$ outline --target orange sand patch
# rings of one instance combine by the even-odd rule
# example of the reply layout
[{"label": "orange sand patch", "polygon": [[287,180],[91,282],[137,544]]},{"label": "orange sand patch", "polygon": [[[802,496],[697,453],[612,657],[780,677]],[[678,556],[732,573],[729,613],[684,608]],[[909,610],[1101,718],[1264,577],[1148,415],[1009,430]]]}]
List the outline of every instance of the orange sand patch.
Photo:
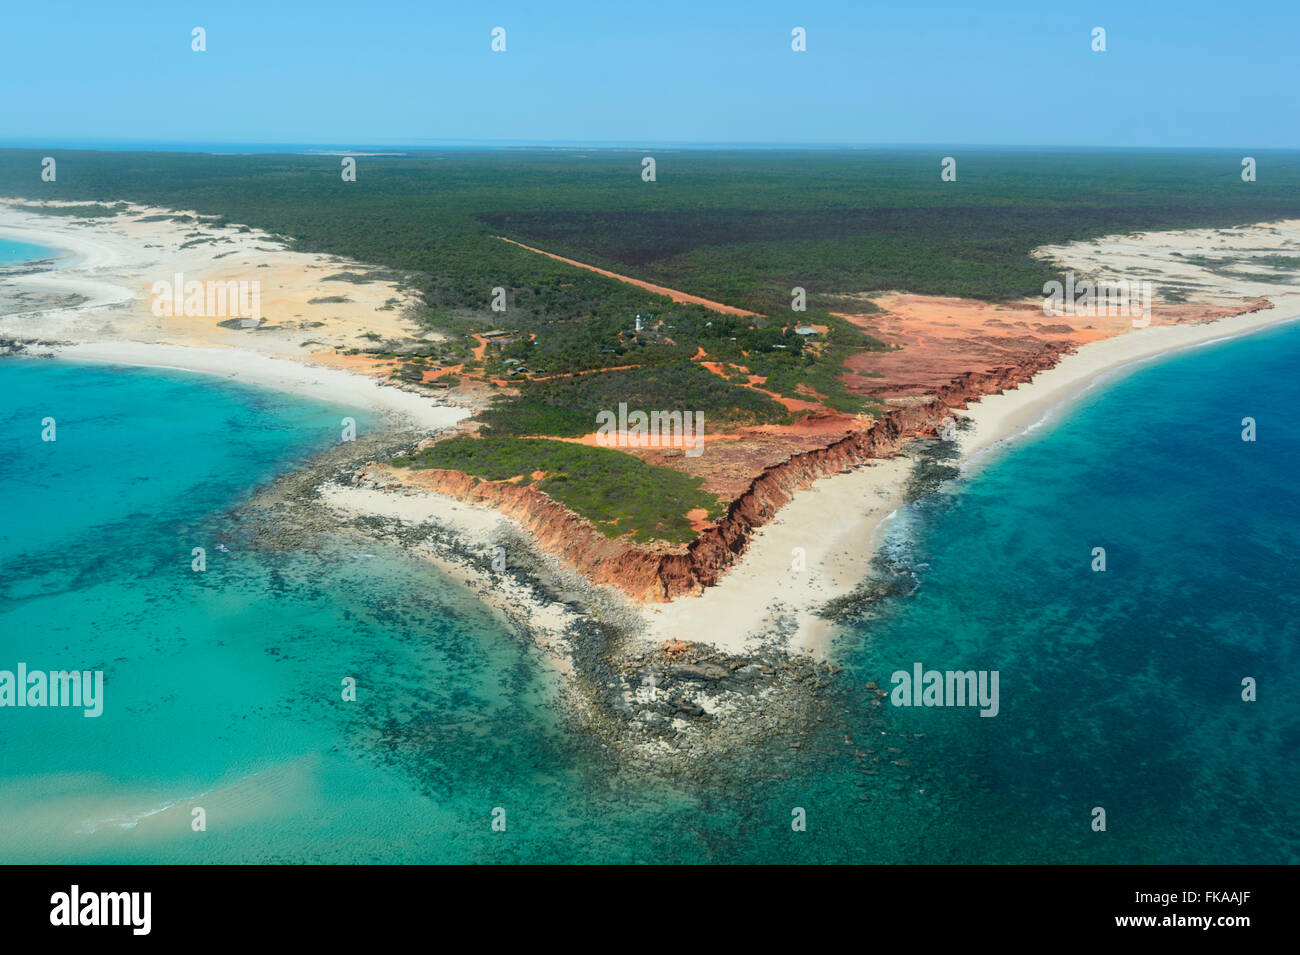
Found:
[{"label": "orange sand patch", "polygon": [[591,271],[669,298],[678,303],[700,305],[720,313],[742,316],[756,316],[756,313],[643,281],[541,250],[502,236],[496,236],[501,240],[532,252],[540,254],[564,263]]},{"label": "orange sand patch", "polygon": [[423,380],[428,383],[442,377],[461,373],[462,365],[455,365],[453,366],[447,366],[435,369],[426,369],[423,374]]},{"label": "orange sand patch", "polygon": [[749,387],[768,395],[792,412],[805,411],[820,412],[826,410],[825,406],[819,402],[787,397],[751,386]]},{"label": "orange sand patch", "polygon": [[[558,441],[596,447],[608,447],[615,450],[630,452],[646,449],[652,450],[669,449],[688,449],[699,444],[688,444],[682,436],[674,434],[662,441],[657,437],[643,437],[640,444],[621,445],[612,443],[609,436],[598,432],[575,437],[560,437],[545,435],[532,436]],[[697,440],[706,444],[711,441],[734,440],[741,436],[741,433],[731,432],[710,433],[706,432]]]},{"label": "orange sand patch", "polygon": [[[778,402],[792,412],[803,411],[825,412],[827,408],[819,401],[809,401],[796,398],[788,398],[771,391],[758,387],[766,382],[765,377],[750,374],[748,384],[742,386],[761,393]],[[722,363],[701,361],[697,364],[720,377],[727,378],[727,374],[722,367]],[[801,393],[810,395],[817,398],[823,398],[815,392],[800,385]]]},{"label": "orange sand patch", "polygon": [[[457,364],[432,368],[426,367],[422,369],[423,377],[423,381],[428,382],[436,380],[442,377],[461,374],[463,365]],[[405,362],[400,361],[394,361],[390,363],[393,367],[397,367]]]},{"label": "orange sand patch", "polygon": [[[340,369],[354,373],[387,380],[394,369],[399,367],[404,361],[363,355],[348,355],[338,351],[323,351],[304,356],[305,360],[321,366]],[[461,374],[462,365],[454,365],[437,368],[426,368],[422,370],[422,382],[428,383],[434,382],[443,377]]]},{"label": "orange sand patch", "polygon": [[377,359],[371,356],[361,355],[347,355],[339,351],[321,351],[304,356],[305,360],[321,366],[345,370],[353,373],[376,377],[386,377],[397,362],[386,359]]},{"label": "orange sand patch", "polygon": [[[874,419],[832,411],[817,405],[804,410],[811,411],[790,424],[762,424],[726,431],[705,432],[700,438],[701,443],[742,441],[755,436],[817,437],[842,435],[851,430],[869,426]],[[604,446],[634,454],[643,451],[677,450],[688,447],[678,435],[662,441],[648,438],[640,445],[610,445],[608,436],[594,432],[577,437],[565,436],[536,435],[532,437],[596,447]]]},{"label": "orange sand patch", "polygon": [[1132,326],[1130,317],[1044,316],[1041,301],[993,304],[959,298],[890,293],[874,300],[882,313],[839,315],[889,344],[902,347],[896,351],[859,353],[846,362],[845,384],[855,392],[885,399],[925,395],[969,371],[992,371],[1063,345],[1074,346],[1118,334]]},{"label": "orange sand patch", "polygon": [[832,435],[837,437],[851,430],[864,426],[864,420],[856,415],[830,411],[818,411],[804,416],[790,425],[764,425],[746,429],[752,434],[760,434],[794,436]]},{"label": "orange sand patch", "polygon": [[699,533],[713,523],[707,520],[708,512],[705,508],[695,508],[687,512],[686,517],[691,523],[692,529]]},{"label": "orange sand patch", "polygon": [[[827,440],[835,440],[852,430],[871,426],[873,418],[836,412],[816,404],[806,409],[810,412],[790,424],[768,424],[751,426],[725,431],[706,431],[698,440],[705,446],[717,443],[735,443],[760,438],[810,439],[819,444]],[[663,441],[648,437],[640,445],[621,445],[609,444],[609,436],[595,432],[577,437],[541,435],[530,436],[594,447],[606,447],[632,454],[652,463],[661,464],[681,470],[694,471],[694,467],[684,467],[683,452],[689,447],[680,436],[670,436]]]},{"label": "orange sand patch", "polygon": [[[993,371],[1065,346],[1071,348],[1121,334],[1134,328],[1131,315],[1044,316],[1041,301],[991,304],[967,299],[894,293],[874,299],[882,313],[838,315],[901,350],[861,353],[849,359],[843,381],[853,392],[885,399],[926,395],[964,373]],[[1253,302],[1234,307],[1179,304],[1152,305],[1151,326],[1200,322],[1249,310]]]}]

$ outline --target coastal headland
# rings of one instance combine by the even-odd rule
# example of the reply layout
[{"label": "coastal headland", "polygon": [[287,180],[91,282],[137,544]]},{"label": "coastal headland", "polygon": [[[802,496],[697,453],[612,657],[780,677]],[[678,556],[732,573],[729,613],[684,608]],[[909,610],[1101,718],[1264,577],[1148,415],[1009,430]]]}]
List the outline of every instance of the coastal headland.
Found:
[{"label": "coastal headland", "polygon": [[[598,447],[594,420],[587,434],[523,432],[550,456],[515,472],[441,466],[437,454],[451,442],[481,441],[498,395],[557,376],[502,375],[503,362],[484,360],[499,343],[483,332],[468,355],[447,346],[447,335],[419,322],[420,300],[403,274],[337,256],[296,251],[281,237],[187,212],[117,202],[111,215],[59,215],[66,203],[35,203],[0,199],[0,235],[56,249],[53,260],[6,269],[0,277],[0,338],[12,352],[89,362],[177,368],[292,392],[380,414],[389,424],[382,433],[334,450],[257,505],[275,508],[291,493],[314,504],[311,520],[397,540],[441,566],[536,640],[581,689],[575,696],[590,721],[615,718],[630,753],[697,752],[742,742],[717,731],[718,717],[763,706],[801,707],[797,685],[814,678],[829,650],[830,605],[854,592],[868,575],[883,526],[907,501],[919,463],[938,447],[969,467],[1106,376],[1135,363],[1300,317],[1298,292],[1268,268],[1300,251],[1300,221],[1221,229],[1140,233],[1036,250],[1057,267],[1095,278],[1119,274],[1178,294],[1157,297],[1146,316],[1094,312],[1045,316],[1041,301],[989,302],[897,292],[842,296],[832,315],[877,343],[846,355],[838,381],[860,403],[854,411],[813,387],[779,390],[739,361],[714,361],[702,348],[691,365],[701,373],[741,385],[763,414],[736,415],[707,430],[698,456],[674,440],[601,449],[666,482],[683,477],[680,500],[693,505],[663,534],[623,532],[621,519],[585,514],[546,482],[566,465],[562,449]],[[159,308],[159,283],[235,286],[258,282],[260,315]],[[754,313],[683,292],[681,300],[742,322]],[[830,329],[783,320],[815,355]],[[624,374],[622,366],[569,374],[570,378]],[[583,263],[552,255],[576,270]]]}]

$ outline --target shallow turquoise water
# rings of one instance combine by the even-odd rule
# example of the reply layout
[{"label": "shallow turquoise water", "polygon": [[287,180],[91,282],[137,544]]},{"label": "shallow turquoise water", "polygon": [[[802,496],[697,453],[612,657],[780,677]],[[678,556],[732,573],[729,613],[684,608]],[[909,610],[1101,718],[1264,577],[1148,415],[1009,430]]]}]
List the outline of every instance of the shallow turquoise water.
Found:
[{"label": "shallow turquoise water", "polygon": [[9,265],[22,262],[50,258],[58,254],[47,248],[29,243],[13,240],[0,236],[0,265]]},{"label": "shallow turquoise water", "polygon": [[[103,668],[106,712],[96,720],[72,710],[0,708],[0,859],[15,861],[915,861],[1252,862],[1297,860],[1300,712],[1295,557],[1300,535],[1298,328],[1292,327],[1173,357],[1124,375],[966,480],[914,507],[892,530],[892,573],[917,587],[839,634],[843,672],[829,690],[824,722],[800,750],[772,742],[687,787],[646,781],[623,772],[596,746],[567,730],[555,679],[534,650],[433,569],[383,548],[326,540],[317,551],[253,552],[235,510],[252,488],[338,438],[339,410],[193,376],[22,360],[0,361],[0,668]],[[991,720],[960,708],[896,709],[863,688],[919,661],[933,669],[998,669],[1001,713]],[[1240,701],[1240,678],[1259,679],[1259,703]],[[207,809],[208,831],[190,831],[190,806]],[[1258,419],[1259,441],[1239,440],[1244,415]],[[190,570],[191,547],[207,546],[207,571]],[[1092,807],[1106,807],[1108,832],[1090,831]],[[790,831],[792,807],[807,809],[808,832]],[[340,700],[340,679],[357,678],[357,702]],[[1090,570],[1092,547],[1107,548],[1107,572]],[[491,832],[491,810],[506,807],[508,832]],[[57,418],[57,442],[39,440],[44,416]]]},{"label": "shallow turquoise water", "polygon": [[[92,719],[71,708],[0,708],[0,859],[12,861],[470,861],[592,856],[581,847],[569,853],[557,834],[582,827],[593,807],[584,794],[592,784],[605,788],[607,805],[636,803],[619,797],[588,743],[561,731],[555,677],[528,643],[503,628],[476,601],[429,567],[385,548],[325,540],[318,551],[276,554],[246,548],[250,530],[234,514],[251,489],[338,438],[340,414],[352,414],[362,432],[371,422],[363,415],[187,375],[16,359],[0,362],[0,496],[6,518],[0,534],[0,669],[103,669],[105,713]],[[509,840],[492,839],[491,812],[506,806]],[[194,805],[207,810],[207,832],[189,828]],[[206,546],[206,571],[192,570],[192,547]],[[343,678],[357,680],[356,702],[341,699]],[[45,417],[56,419],[56,441],[40,440]]]}]

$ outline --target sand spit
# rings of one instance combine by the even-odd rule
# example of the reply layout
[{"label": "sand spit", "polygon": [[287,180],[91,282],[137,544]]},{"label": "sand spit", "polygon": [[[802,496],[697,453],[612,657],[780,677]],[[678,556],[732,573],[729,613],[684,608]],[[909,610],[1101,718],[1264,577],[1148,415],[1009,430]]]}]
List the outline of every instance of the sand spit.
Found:
[{"label": "sand spit", "polygon": [[[418,297],[383,270],[335,257],[287,251],[283,238],[241,226],[220,226],[194,213],[128,204],[117,215],[87,218],[27,211],[28,207],[58,209],[75,203],[29,203],[0,198],[0,235],[57,250],[53,263],[0,269],[0,338],[59,344],[41,349],[72,360],[182,369],[291,392],[353,409],[361,407],[429,429],[449,428],[469,413],[445,401],[316,363],[313,356],[327,360],[339,350],[378,341],[429,337],[410,316]],[[188,283],[259,283],[261,323],[245,323],[236,315],[156,315],[154,283],[175,283],[178,274]]]},{"label": "sand spit", "polygon": [[642,624],[637,609],[610,589],[593,585],[561,560],[538,550],[513,521],[489,508],[468,506],[453,499],[389,483],[375,475],[364,453],[383,459],[412,434],[375,435],[355,448],[337,447],[258,494],[241,519],[257,529],[258,546],[299,550],[317,536],[357,535],[358,546],[367,550],[372,539],[394,544],[436,566],[533,644],[565,678],[562,718],[605,754],[665,776],[707,777],[720,757],[749,753],[760,737],[798,746],[831,704],[808,689],[824,687],[834,667],[805,658],[793,659],[775,646],[733,655],[706,644],[681,644],[666,652],[635,638]]}]

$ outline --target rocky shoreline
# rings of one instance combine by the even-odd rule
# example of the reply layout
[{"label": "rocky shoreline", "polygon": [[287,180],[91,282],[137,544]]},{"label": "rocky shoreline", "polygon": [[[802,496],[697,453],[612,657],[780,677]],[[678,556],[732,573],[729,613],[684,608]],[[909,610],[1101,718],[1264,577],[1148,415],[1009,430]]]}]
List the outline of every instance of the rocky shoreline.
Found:
[{"label": "rocky shoreline", "polygon": [[621,762],[668,777],[707,776],[712,760],[742,756],[761,740],[800,747],[828,704],[819,695],[839,668],[785,649],[777,639],[746,654],[730,654],[707,644],[682,640],[657,643],[643,637],[644,620],[634,606],[613,589],[591,584],[516,529],[492,539],[511,554],[508,570],[494,571],[486,544],[433,521],[419,523],[368,514],[343,514],[328,502],[328,491],[346,488],[393,494],[401,491],[378,484],[367,477],[366,463],[409,452],[428,433],[392,430],[329,449],[261,490],[233,516],[252,532],[249,546],[278,550],[315,549],[328,537],[355,535],[359,541],[378,541],[399,546],[416,559],[428,559],[472,590],[520,635],[536,644],[566,677],[565,722]]},{"label": "rocky shoreline", "polygon": [[[56,356],[52,350],[70,343],[64,342],[0,337],[0,357],[13,356],[44,358],[52,358]],[[41,352],[32,352],[33,348],[44,348],[49,350]]]}]

